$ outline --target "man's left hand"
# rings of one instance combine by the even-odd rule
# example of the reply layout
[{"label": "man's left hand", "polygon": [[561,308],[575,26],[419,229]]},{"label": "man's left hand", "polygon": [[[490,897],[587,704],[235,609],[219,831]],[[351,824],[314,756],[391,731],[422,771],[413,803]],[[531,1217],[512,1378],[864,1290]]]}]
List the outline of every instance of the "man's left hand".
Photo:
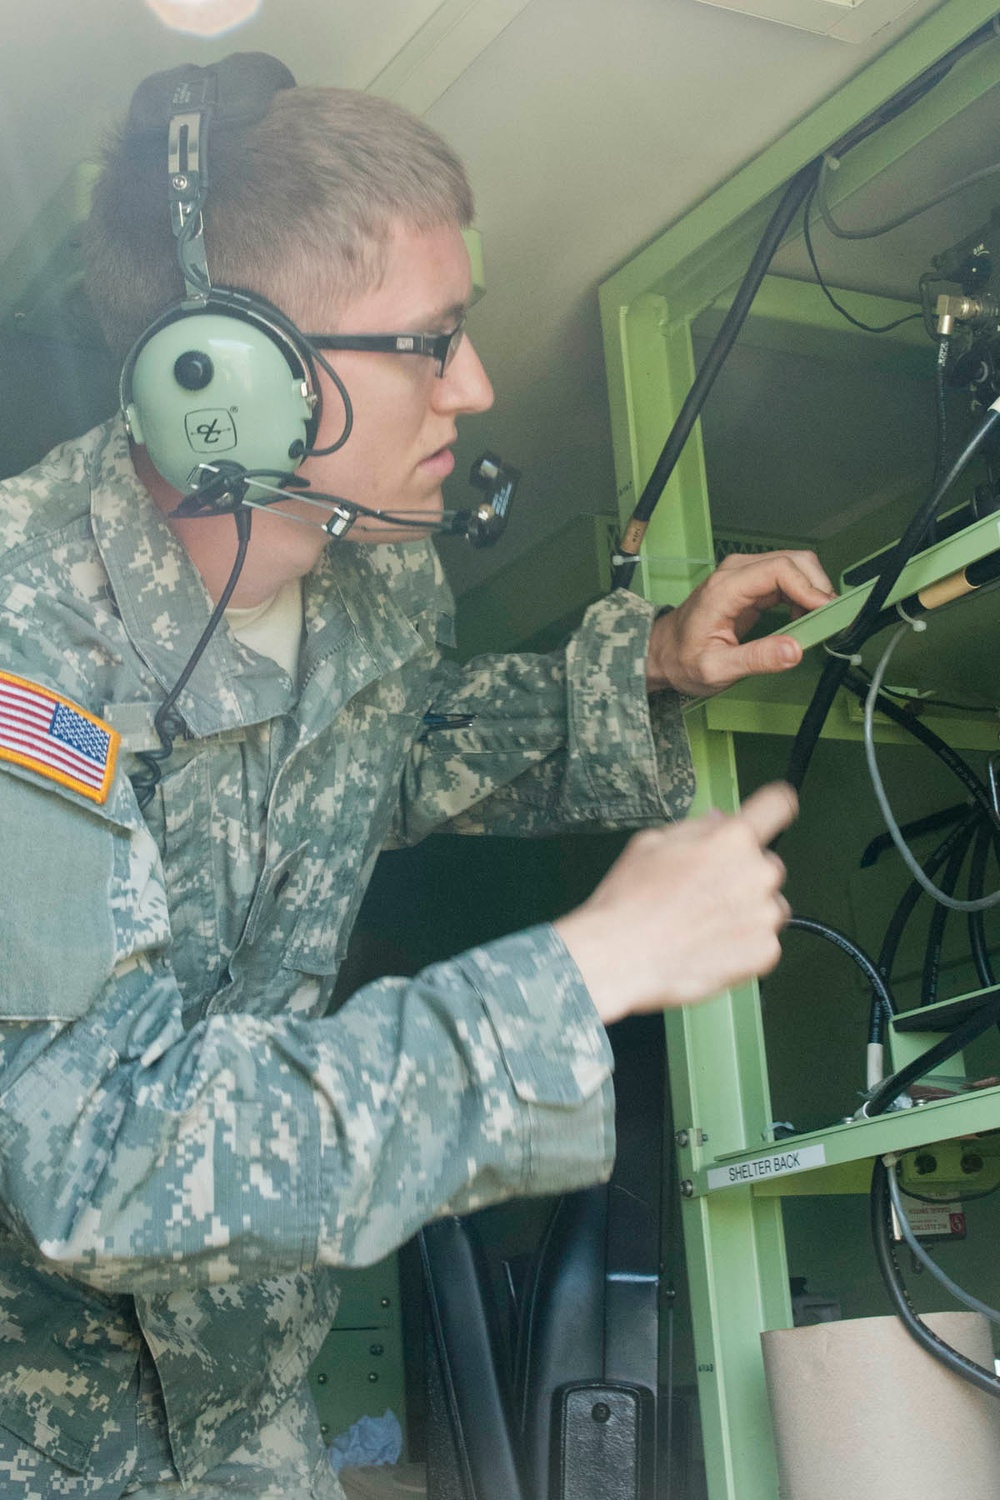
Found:
[{"label": "man's left hand", "polygon": [[766,610],[785,604],[795,618],[830,602],[836,595],[816,556],[811,551],[789,551],[749,555],[731,554],[681,605],[658,618],[653,625],[647,660],[647,689],[651,692],[669,688],[690,696],[704,696],[720,691],[744,677],[787,670],[800,662],[803,649],[792,636],[777,634],[744,643],[743,638]]}]

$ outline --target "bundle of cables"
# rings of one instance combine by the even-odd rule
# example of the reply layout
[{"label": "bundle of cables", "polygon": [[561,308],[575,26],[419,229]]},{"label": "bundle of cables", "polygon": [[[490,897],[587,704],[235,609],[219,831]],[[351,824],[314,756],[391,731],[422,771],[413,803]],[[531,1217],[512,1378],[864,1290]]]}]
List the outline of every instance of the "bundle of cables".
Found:
[{"label": "bundle of cables", "polygon": [[[982,925],[983,911],[1000,904],[1000,891],[982,894],[989,852],[1000,849],[1000,823],[995,797],[962,757],[910,713],[898,706],[883,690],[883,680],[898,641],[910,627],[907,623],[894,632],[869,683],[855,670],[840,671],[839,659],[831,663],[840,681],[865,703],[865,750],[871,779],[888,833],[913,878],[893,914],[876,963],[841,934],[804,918],[792,918],[790,928],[816,932],[844,948],[861,968],[873,991],[868,1056],[868,1096],[859,1114],[874,1119],[897,1105],[915,1082],[958,1053],[1000,1021],[1000,1000]],[[914,1060],[886,1079],[881,1078],[882,1042],[886,1023],[896,1010],[888,979],[904,927],[922,892],[935,901],[924,968],[923,1004],[936,1000],[944,926],[949,910],[967,914],[972,952],[981,985],[994,988],[965,1020]],[[960,1288],[933,1262],[908,1223],[895,1174],[895,1157],[874,1163],[871,1191],[871,1223],[877,1262],[891,1301],[909,1334],[935,1359],[985,1392],[1000,1397],[1000,1382],[994,1373],[966,1358],[934,1333],[918,1316],[907,1293],[894,1245],[894,1225],[917,1258],[958,1301],[1000,1323],[1000,1314]],[[904,830],[896,823],[877,765],[874,723],[876,710],[887,715],[921,741],[960,778],[969,799]],[[923,864],[917,863],[906,837],[949,826],[950,830]],[[955,896],[960,872],[971,854],[966,899]],[[862,863],[872,863],[879,851],[871,845]]]}]

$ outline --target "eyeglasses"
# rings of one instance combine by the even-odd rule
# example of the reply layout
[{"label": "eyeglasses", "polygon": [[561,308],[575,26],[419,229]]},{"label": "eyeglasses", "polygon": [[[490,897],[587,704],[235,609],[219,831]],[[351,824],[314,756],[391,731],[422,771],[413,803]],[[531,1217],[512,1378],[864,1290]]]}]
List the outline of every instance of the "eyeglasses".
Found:
[{"label": "eyeglasses", "polygon": [[466,319],[464,315],[452,330],[438,334],[409,333],[405,334],[337,335],[307,334],[304,339],[319,350],[345,350],[419,355],[431,358],[435,363],[435,375],[442,378],[454,358],[463,337]]}]

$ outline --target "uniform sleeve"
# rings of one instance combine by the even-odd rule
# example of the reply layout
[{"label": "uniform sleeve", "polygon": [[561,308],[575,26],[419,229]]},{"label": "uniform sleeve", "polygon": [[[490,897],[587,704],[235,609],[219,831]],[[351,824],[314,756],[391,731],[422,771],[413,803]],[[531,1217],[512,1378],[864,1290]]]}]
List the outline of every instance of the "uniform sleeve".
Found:
[{"label": "uniform sleeve", "polygon": [[[517,1194],[562,1191],[607,1177],[614,1152],[609,1043],[580,977],[556,933],[545,925],[432,967],[413,979],[384,980],[360,990],[337,1015],[319,1020],[218,1014],[183,1029],[179,987],[168,963],[169,935],[153,876],[156,851],[147,834],[81,808],[63,808],[59,848],[50,844],[50,899],[59,904],[77,961],[62,964],[54,1000],[44,980],[51,923],[31,935],[38,885],[7,881],[5,920],[23,938],[6,952],[0,1045],[0,1221],[25,1254],[107,1290],[154,1293],[185,1286],[254,1279],[322,1264],[358,1265],[376,1261],[442,1211],[465,1211]],[[52,794],[0,774],[0,796],[13,785],[23,819]]]},{"label": "uniform sleeve", "polygon": [[649,700],[645,687],[645,661],[654,606],[626,591],[618,591],[593,605],[563,651],[547,655],[514,654],[477,658],[463,666],[442,662],[436,674],[426,731],[412,749],[402,784],[400,806],[392,843],[414,843],[433,830],[527,836],[558,833],[577,828],[634,828],[668,822],[687,811],[694,794],[694,774],[678,695],[664,692]]}]

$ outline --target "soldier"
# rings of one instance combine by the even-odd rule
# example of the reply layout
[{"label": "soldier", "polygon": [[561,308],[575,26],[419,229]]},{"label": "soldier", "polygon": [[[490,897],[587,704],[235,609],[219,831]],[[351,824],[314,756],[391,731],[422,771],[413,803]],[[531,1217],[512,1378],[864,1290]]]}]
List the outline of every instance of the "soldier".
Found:
[{"label": "soldier", "polygon": [[[421,122],[373,96],[297,87],[273,59],[239,58],[146,81],[107,160],[86,235],[90,296],[125,367],[125,412],[1,488],[0,817],[4,826],[0,1139],[3,1144],[0,1387],[0,1492],[15,1497],[338,1496],[304,1380],[337,1307],[337,1267],[375,1262],[432,1217],[521,1194],[559,1192],[606,1178],[614,1155],[611,1060],[604,1022],[696,1000],[774,964],[787,909],[770,840],[795,814],[789,789],[765,787],[738,814],[680,822],[694,789],[677,697],[796,663],[800,651],[789,637],[739,644],[747,624],[778,600],[806,610],[829,600],[829,582],[811,553],[730,560],[680,608],[662,616],[625,591],[596,604],[561,653],[481,659],[461,668],[439,659],[451,605],[428,535],[439,522],[459,416],[488,408],[492,388],[463,327],[471,280],[462,234],[473,207],[460,162]],[[558,920],[460,955],[411,979],[380,979],[327,1015],[337,969],[378,850],[448,824],[460,830],[536,834],[589,826],[643,828],[587,903]],[[187,428],[214,442],[227,418],[211,392],[234,339],[249,349],[242,428],[270,430],[278,399],[293,401],[291,459],[242,463],[254,485],[209,462],[185,506],[159,407],[180,385]],[[167,151],[180,97],[196,97],[208,78],[217,92],[195,120],[209,183],[185,201]]]}]

